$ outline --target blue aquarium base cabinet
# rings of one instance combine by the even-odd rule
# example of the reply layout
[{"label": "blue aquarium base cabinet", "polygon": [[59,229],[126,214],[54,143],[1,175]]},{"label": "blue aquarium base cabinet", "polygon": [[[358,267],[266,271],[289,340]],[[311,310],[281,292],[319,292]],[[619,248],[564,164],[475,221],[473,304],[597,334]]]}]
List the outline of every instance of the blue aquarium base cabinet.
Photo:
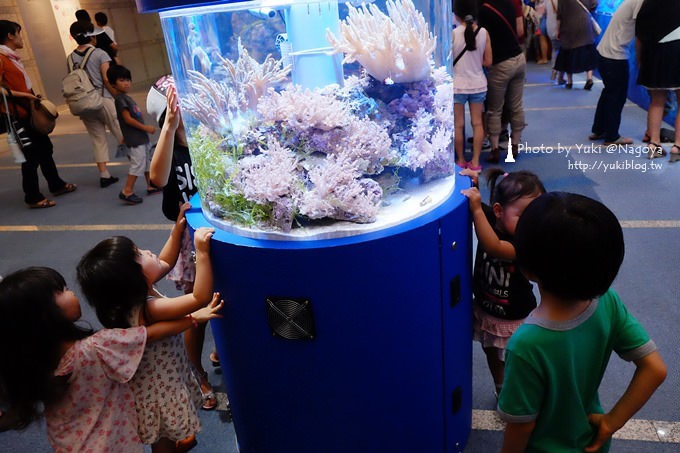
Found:
[{"label": "blue aquarium base cabinet", "polygon": [[[216,289],[225,301],[222,318],[211,322],[241,453],[454,452],[463,450],[471,428],[471,380],[472,360],[471,329],[471,225],[467,202],[459,190],[470,186],[467,178],[458,176],[453,194],[440,206],[408,222],[372,233],[340,238],[309,241],[266,240],[249,238],[216,229],[211,247]],[[196,196],[187,217],[191,229],[210,225],[202,213]]]}]

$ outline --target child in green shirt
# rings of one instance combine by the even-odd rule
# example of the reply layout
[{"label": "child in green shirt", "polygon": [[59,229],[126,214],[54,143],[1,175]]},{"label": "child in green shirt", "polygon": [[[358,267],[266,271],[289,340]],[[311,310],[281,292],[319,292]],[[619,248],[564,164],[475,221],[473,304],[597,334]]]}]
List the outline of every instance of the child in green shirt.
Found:
[{"label": "child in green shirt", "polygon": [[[623,232],[615,215],[601,203],[580,195],[564,193],[547,193],[533,201],[526,209],[518,222],[514,241],[518,264],[527,277],[538,284],[541,302],[511,338],[507,346],[504,386],[499,398],[498,409],[501,418],[507,422],[502,452],[516,452],[608,451],[611,436],[627,422],[648,400],[666,376],[666,367],[649,336],[638,322],[627,310],[610,286],[617,274],[624,256]],[[604,414],[598,395],[598,389],[612,351],[625,360],[634,362],[637,369],[626,391],[610,411]]]}]

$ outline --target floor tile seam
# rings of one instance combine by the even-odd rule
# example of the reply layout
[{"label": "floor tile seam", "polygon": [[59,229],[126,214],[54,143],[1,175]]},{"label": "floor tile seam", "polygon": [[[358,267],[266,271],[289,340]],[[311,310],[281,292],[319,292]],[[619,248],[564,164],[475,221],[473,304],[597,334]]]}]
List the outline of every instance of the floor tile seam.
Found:
[{"label": "floor tile seam", "polygon": [[[639,419],[631,419],[624,427],[615,433],[613,438],[621,440],[644,441],[668,443],[680,443],[680,422],[670,421],[663,421]],[[498,416],[495,410],[489,410],[473,409],[472,418],[472,429],[483,431],[503,431],[505,427],[504,423]]]}]

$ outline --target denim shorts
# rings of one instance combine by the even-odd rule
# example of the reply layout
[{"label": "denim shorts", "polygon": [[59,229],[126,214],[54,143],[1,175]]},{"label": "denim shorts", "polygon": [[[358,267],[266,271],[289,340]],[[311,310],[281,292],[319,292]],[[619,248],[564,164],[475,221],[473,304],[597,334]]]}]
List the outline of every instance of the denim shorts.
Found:
[{"label": "denim shorts", "polygon": [[454,104],[464,104],[468,102],[471,103],[483,103],[486,98],[486,92],[479,92],[481,93],[461,94],[454,94]]}]

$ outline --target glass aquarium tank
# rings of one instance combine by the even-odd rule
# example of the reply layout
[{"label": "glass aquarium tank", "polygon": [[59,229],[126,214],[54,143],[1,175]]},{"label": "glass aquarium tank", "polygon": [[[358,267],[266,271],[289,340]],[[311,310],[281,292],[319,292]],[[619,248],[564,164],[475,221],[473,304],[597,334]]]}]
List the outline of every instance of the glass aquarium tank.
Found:
[{"label": "glass aquarium tank", "polygon": [[187,135],[204,216],[219,228],[249,237],[286,239],[349,236],[396,225],[422,215],[443,203],[454,191],[453,112],[453,88],[450,55],[451,23],[450,2],[433,0],[394,0],[367,2],[272,0],[248,2],[213,2],[159,11]]}]

